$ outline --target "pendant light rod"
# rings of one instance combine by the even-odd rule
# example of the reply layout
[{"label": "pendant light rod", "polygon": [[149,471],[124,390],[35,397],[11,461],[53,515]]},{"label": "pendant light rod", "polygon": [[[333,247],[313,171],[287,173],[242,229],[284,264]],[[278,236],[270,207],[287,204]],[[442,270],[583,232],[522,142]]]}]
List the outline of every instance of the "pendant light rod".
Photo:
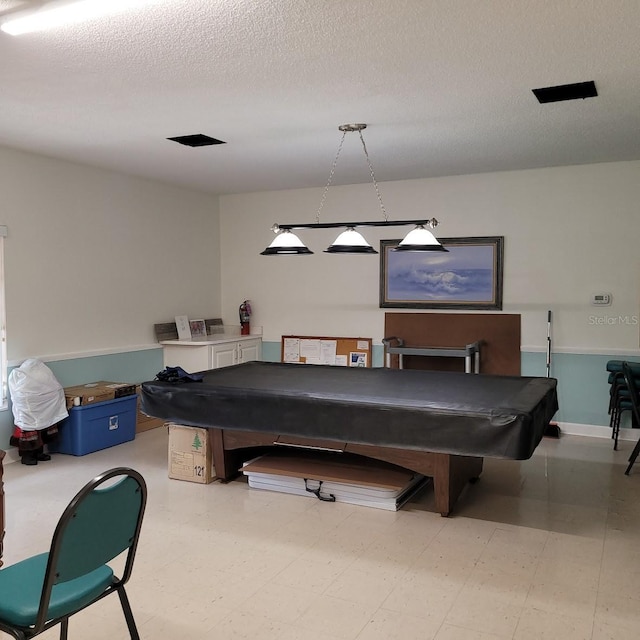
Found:
[{"label": "pendant light rod", "polygon": [[338,228],[373,227],[388,227],[414,225],[417,226],[429,226],[434,228],[438,225],[438,221],[434,218],[430,219],[409,220],[389,221],[368,221],[346,222],[307,223],[285,224],[274,223],[271,228],[274,233],[280,231],[296,229],[315,229]]}]

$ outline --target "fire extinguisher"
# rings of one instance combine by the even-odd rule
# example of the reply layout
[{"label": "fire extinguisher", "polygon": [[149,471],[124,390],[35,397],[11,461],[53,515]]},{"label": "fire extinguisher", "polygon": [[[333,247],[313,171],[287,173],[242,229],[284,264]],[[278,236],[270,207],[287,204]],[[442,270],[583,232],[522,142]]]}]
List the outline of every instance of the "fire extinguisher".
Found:
[{"label": "fire extinguisher", "polygon": [[245,300],[239,307],[239,314],[241,329],[241,335],[250,335],[250,325],[251,307],[249,301]]}]

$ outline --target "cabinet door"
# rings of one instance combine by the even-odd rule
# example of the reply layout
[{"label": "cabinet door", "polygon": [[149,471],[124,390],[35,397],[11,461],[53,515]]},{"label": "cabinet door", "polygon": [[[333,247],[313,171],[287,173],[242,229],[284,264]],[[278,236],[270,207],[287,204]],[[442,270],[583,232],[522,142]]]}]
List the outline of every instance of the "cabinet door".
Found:
[{"label": "cabinet door", "polygon": [[164,367],[170,367],[179,366],[188,372],[193,372],[202,371],[210,368],[208,346],[192,346],[164,345],[163,350]]},{"label": "cabinet door", "polygon": [[211,368],[214,369],[233,365],[237,363],[237,342],[230,342],[211,346]]},{"label": "cabinet door", "polygon": [[238,344],[238,363],[253,361],[257,361],[261,360],[261,339],[251,339],[253,340],[240,341]]}]

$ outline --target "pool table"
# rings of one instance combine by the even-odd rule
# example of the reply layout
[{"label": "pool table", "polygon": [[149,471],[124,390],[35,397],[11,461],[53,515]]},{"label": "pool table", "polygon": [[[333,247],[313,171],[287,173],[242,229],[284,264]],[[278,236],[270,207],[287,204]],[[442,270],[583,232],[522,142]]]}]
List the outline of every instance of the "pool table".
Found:
[{"label": "pool table", "polygon": [[143,382],[141,390],[141,409],[149,415],[181,424],[210,428],[216,476],[225,482],[238,474],[242,459],[255,454],[256,448],[276,446],[298,447],[358,455],[393,463],[433,478],[436,510],[444,516],[448,515],[467,482],[481,476],[483,457],[524,460],[530,457],[541,440],[546,427],[558,408],[556,380],[551,378],[465,374],[453,372],[259,362],[248,363],[202,372],[203,381],[176,383],[157,381]]}]

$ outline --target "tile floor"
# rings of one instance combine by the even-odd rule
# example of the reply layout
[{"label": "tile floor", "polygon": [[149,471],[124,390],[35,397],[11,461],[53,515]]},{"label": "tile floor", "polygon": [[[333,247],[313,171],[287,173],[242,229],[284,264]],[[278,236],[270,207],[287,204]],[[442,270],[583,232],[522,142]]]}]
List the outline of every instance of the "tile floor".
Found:
[{"label": "tile floor", "polygon": [[[94,475],[113,466],[128,465],[141,471],[149,484],[149,500],[136,566],[128,591],[143,640],[195,638],[270,640],[485,640],[511,639],[616,640],[637,639],[640,629],[640,462],[629,478],[622,473],[633,442],[621,442],[621,450],[613,453],[610,441],[564,436],[559,440],[545,439],[529,462],[486,460],[482,481],[466,489],[450,519],[435,514],[429,488],[397,513],[251,489],[243,480],[202,485],[167,479],[167,430],[160,428],[139,435],[133,442],[82,457],[58,455],[34,468],[12,463],[5,468],[6,515],[5,564],[46,549],[60,513],[77,490]],[[115,596],[102,602],[71,620],[70,639],[114,640],[129,637]],[[55,639],[54,629],[40,637]]]}]

